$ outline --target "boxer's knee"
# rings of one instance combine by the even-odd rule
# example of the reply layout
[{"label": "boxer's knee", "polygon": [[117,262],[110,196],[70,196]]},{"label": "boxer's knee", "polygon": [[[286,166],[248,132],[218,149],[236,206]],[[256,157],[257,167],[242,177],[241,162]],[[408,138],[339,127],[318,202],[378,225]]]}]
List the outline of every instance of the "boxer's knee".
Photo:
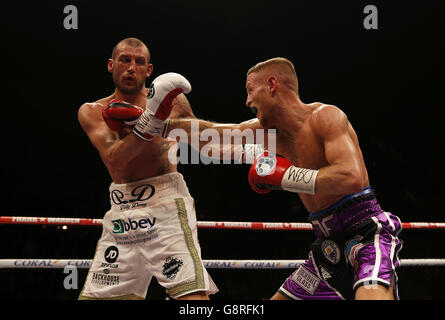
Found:
[{"label": "boxer's knee", "polygon": [[283,294],[279,292],[277,292],[269,299],[272,300],[291,300],[290,298]]},{"label": "boxer's knee", "polygon": [[394,294],[393,285],[389,287],[377,284],[375,285],[365,285],[361,286],[356,290],[355,295],[355,300],[393,300],[395,299]]}]

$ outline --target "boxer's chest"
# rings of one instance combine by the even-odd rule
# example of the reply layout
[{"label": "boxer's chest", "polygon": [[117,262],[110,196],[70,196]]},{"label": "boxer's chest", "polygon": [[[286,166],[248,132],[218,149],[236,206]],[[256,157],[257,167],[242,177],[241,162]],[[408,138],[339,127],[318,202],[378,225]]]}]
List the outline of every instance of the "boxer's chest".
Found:
[{"label": "boxer's chest", "polygon": [[318,169],[327,165],[328,164],[324,154],[324,149],[321,141],[317,138],[313,132],[306,127],[302,127],[297,134],[292,137],[280,137],[278,134],[277,145],[277,153],[281,154],[290,160],[293,164],[295,166],[312,169]]}]

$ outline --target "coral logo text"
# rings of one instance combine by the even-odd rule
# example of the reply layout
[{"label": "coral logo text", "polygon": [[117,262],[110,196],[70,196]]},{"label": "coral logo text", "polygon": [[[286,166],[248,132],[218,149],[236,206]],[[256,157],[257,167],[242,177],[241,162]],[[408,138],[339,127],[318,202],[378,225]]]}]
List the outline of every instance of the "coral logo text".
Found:
[{"label": "coral logo text", "polygon": [[133,220],[130,218],[126,221],[122,219],[112,220],[113,226],[113,233],[122,233],[127,232],[131,230],[144,229],[148,229],[152,228],[155,224],[156,220],[155,216],[151,221],[150,218],[145,218],[138,220]]}]

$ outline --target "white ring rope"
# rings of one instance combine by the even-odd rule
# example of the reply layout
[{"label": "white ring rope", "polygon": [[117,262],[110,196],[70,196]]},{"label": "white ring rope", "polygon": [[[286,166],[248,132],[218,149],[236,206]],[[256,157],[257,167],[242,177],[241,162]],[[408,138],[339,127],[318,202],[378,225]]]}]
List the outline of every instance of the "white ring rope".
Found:
[{"label": "white ring rope", "polygon": [[[305,261],[303,260],[203,260],[205,267],[211,269],[293,269]],[[91,259],[0,259],[0,269],[5,268],[20,268],[43,269],[53,269],[64,268],[67,266],[88,269],[92,261]],[[445,266],[445,259],[400,259],[400,267],[433,266]]]},{"label": "white ring rope", "polygon": [[[254,222],[206,221],[197,221],[198,228],[234,229],[267,230],[312,230],[312,226],[310,223],[290,222]],[[101,226],[104,219],[74,218],[30,217],[4,216],[0,216],[0,224],[26,224],[49,225],[71,225],[94,226]],[[445,222],[402,222],[402,229],[445,229]]]}]

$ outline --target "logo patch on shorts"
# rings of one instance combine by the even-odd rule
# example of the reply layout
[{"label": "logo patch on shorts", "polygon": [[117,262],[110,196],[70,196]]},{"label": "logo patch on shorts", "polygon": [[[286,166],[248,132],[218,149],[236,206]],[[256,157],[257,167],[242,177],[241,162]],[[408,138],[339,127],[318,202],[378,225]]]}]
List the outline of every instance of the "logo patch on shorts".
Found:
[{"label": "logo patch on shorts", "polygon": [[116,233],[120,234],[125,233],[131,230],[133,231],[141,229],[152,229],[156,222],[156,217],[151,218],[153,219],[148,218],[144,218],[137,220],[131,220],[133,219],[129,218],[126,220],[120,219],[112,220],[113,228],[112,232],[116,234]]},{"label": "logo patch on shorts", "polygon": [[162,274],[168,279],[173,280],[183,265],[183,261],[172,257],[168,257],[163,265],[163,267]]},{"label": "logo patch on shorts", "polygon": [[358,252],[363,246],[363,243],[359,242],[363,239],[363,236],[359,235],[358,235],[353,238],[347,241],[345,245],[345,256],[352,266],[354,266],[355,259]]},{"label": "logo patch on shorts", "polygon": [[340,249],[336,243],[334,241],[330,240],[326,240],[321,243],[321,250],[324,256],[327,260],[333,264],[338,264],[340,261]]},{"label": "logo patch on shorts", "polygon": [[147,206],[147,202],[155,193],[155,187],[149,184],[145,184],[135,187],[131,192],[132,198],[125,194],[121,191],[117,189],[112,190],[110,193],[110,198],[113,203],[120,206],[120,210],[128,210]]},{"label": "logo patch on shorts", "polygon": [[109,263],[114,263],[117,259],[119,255],[119,251],[117,247],[115,246],[109,246],[105,251],[104,256],[105,260]]},{"label": "logo patch on shorts", "polygon": [[296,283],[302,288],[309,293],[309,294],[314,295],[315,291],[320,283],[320,279],[315,275],[302,266],[300,266],[297,270],[292,277],[292,280]]}]

